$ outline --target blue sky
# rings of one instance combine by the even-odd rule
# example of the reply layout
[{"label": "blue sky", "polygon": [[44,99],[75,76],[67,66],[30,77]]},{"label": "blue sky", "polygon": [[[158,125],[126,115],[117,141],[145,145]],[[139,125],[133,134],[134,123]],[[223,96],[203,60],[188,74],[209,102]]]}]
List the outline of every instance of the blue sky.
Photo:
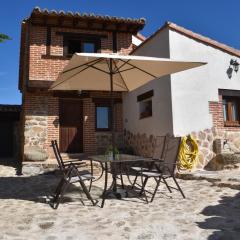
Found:
[{"label": "blue sky", "polygon": [[21,103],[21,96],[18,90],[19,45],[20,41],[20,24],[22,20],[29,15],[32,9],[36,6],[43,8],[62,10],[66,10],[109,15],[135,18],[144,17],[148,20],[145,28],[142,32],[144,35],[149,36],[167,21],[171,21],[177,24],[239,49],[240,49],[240,33],[239,29],[240,23],[239,13],[240,7],[240,1],[234,0],[203,0],[199,1],[189,0],[150,0],[146,1],[140,0],[122,0],[120,1],[108,0],[19,0],[7,0],[1,1],[0,16],[0,32],[8,34],[13,40],[0,44],[0,104],[17,104]]}]

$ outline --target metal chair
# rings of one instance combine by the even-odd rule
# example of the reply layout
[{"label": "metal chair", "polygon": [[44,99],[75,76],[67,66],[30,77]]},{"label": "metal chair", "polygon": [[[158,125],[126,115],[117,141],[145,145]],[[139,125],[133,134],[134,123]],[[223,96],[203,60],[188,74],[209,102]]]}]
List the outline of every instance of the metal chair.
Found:
[{"label": "metal chair", "polygon": [[[151,193],[152,197],[151,202],[153,201],[160,184],[162,182],[164,183],[169,191],[170,193],[174,189],[179,190],[184,199],[185,196],[175,177],[175,173],[176,165],[178,159],[179,145],[180,147],[181,137],[172,137],[168,135],[165,137],[157,137],[156,145],[155,148],[152,161],[148,168],[144,167],[138,168],[131,168],[137,173],[134,181],[133,188],[136,183],[137,179],[140,175],[142,182],[140,194],[144,193],[147,204],[148,200],[145,192]],[[150,192],[145,189],[147,183],[150,178],[154,178],[156,182],[156,186],[153,193]],[[167,178],[172,178],[178,188],[171,187],[167,182]]]},{"label": "metal chair", "polygon": [[[91,201],[93,205],[96,205],[97,201],[95,203],[91,195],[84,182],[89,180],[91,183],[94,178],[90,172],[86,170],[84,170],[80,171],[79,168],[82,164],[86,164],[84,162],[78,161],[69,161],[65,164],[62,158],[59,150],[58,145],[56,140],[52,140],[54,141],[51,141],[51,145],[58,163],[59,169],[62,175],[62,177],[56,189],[54,197],[52,202],[51,202],[53,209],[57,209],[62,198],[69,185],[75,183],[79,183],[84,193],[86,194],[87,198]],[[84,204],[82,200],[83,206]]]}]

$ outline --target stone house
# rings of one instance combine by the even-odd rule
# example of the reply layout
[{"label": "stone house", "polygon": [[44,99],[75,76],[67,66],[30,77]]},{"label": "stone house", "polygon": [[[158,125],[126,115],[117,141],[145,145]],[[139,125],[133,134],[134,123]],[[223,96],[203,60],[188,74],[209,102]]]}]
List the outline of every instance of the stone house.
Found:
[{"label": "stone house", "polygon": [[151,157],[156,136],[169,133],[178,136],[191,134],[197,139],[200,149],[200,159],[198,167],[203,167],[216,156],[215,141],[227,139],[235,149],[240,148],[240,84],[238,68],[240,61],[240,51],[198,34],[172,23],[168,22],[146,40],[138,33],[145,25],[145,19],[128,19],[105,16],[99,16],[68,12],[42,10],[36,7],[29,17],[22,22],[19,88],[23,95],[21,119],[22,157],[28,147],[38,146],[45,150],[51,159],[52,155],[50,144],[52,139],[57,139],[62,153],[84,153],[88,154],[103,153],[110,144],[111,138],[109,92],[91,91],[52,92],[48,89],[68,62],[74,52],[117,52],[121,54],[128,54],[168,58],[180,60],[203,62],[208,63],[201,67],[163,77],[159,80],[155,80],[131,92],[126,93],[114,92],[115,103],[114,108],[115,126],[118,148],[125,144],[132,147],[135,153]]},{"label": "stone house", "polygon": [[[137,19],[123,18],[66,12],[49,11],[45,9],[35,8],[29,17],[22,22],[21,29],[20,67],[19,88],[22,94],[21,130],[22,140],[21,152],[23,157],[27,148],[34,146],[38,146],[46,151],[51,158],[53,155],[50,145],[52,139],[57,139],[59,143],[61,152],[66,153],[81,153],[92,154],[98,152],[103,152],[106,147],[110,144],[110,109],[109,92],[104,92],[94,91],[50,92],[49,88],[72,56],[76,52],[116,52],[122,54],[127,54],[144,39],[138,32],[145,26],[145,19]],[[114,96],[115,100],[115,104],[113,110],[116,121],[117,140],[120,147],[123,143],[122,98],[122,92],[115,92]]]},{"label": "stone house", "polygon": [[135,90],[124,95],[123,102],[123,114],[125,134],[125,139],[128,144],[134,147],[135,151],[144,155],[150,155],[153,149],[155,136],[170,133],[176,136],[183,136],[191,134],[197,139],[200,150],[199,162],[198,167],[203,167],[212,159],[216,156],[216,150],[215,143],[227,140],[233,151],[239,151],[240,147],[240,71],[238,71],[238,65],[240,62],[240,51],[172,23],[168,22],[136,48],[131,54],[138,55],[159,57],[192,61],[206,62],[207,64],[201,67],[163,77],[161,81],[155,80]]}]

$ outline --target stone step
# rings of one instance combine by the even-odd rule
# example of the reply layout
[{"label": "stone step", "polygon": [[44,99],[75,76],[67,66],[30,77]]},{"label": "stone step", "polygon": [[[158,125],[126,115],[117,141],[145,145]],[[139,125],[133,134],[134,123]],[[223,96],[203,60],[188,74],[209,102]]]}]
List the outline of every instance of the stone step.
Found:
[{"label": "stone step", "polygon": [[[56,159],[54,158],[50,158],[45,161],[24,161],[22,164],[22,173],[25,175],[30,175],[41,174],[47,172],[53,171],[57,169],[58,169],[58,164]],[[79,153],[69,154],[63,153],[65,154],[61,154],[63,161],[79,160],[83,160],[83,161],[88,159],[86,155],[87,154]],[[94,170],[95,169],[100,167],[98,163],[93,163]],[[90,164],[90,162],[88,161],[86,161],[86,165],[82,166],[83,168],[84,166],[89,168]]]}]

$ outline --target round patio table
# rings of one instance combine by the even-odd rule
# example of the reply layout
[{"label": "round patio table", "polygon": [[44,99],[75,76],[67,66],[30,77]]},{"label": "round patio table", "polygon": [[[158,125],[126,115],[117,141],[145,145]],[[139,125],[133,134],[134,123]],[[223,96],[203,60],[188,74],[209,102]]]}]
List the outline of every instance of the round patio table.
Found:
[{"label": "round patio table", "polygon": [[[130,164],[136,162],[141,162],[141,163],[145,162],[149,162],[153,161],[152,158],[148,158],[140,156],[135,155],[123,154],[117,154],[114,160],[111,156],[105,155],[95,155],[88,157],[93,161],[95,161],[100,163],[105,173],[104,189],[103,190],[101,208],[105,207],[104,206],[105,200],[110,194],[113,194],[117,199],[121,199],[121,194],[117,192],[117,175],[120,175],[122,184],[122,188],[124,188],[123,184],[122,173],[123,168],[122,167],[123,165]],[[112,182],[108,190],[108,174],[109,172],[112,176]]]}]

